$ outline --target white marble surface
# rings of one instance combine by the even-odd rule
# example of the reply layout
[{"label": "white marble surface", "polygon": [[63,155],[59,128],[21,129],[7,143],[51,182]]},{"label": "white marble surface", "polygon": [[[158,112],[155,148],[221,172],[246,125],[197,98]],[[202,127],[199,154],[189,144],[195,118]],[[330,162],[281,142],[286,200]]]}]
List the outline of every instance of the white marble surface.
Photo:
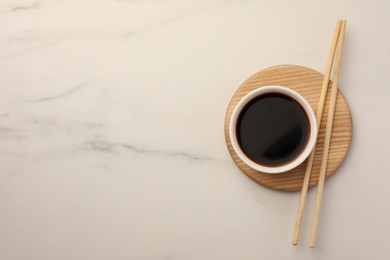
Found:
[{"label": "white marble surface", "polygon": [[[389,108],[390,42],[390,1],[258,1],[212,0],[208,1],[74,0],[1,0],[0,8],[0,260],[57,259],[165,260],[188,259],[390,259],[390,176],[388,162],[390,142]],[[337,174],[326,183],[317,249],[311,250],[308,245],[314,190],[310,190],[300,246],[292,247],[291,238],[299,194],[274,191],[255,184],[239,171],[232,161],[225,146],[223,131],[224,113],[230,98],[240,83],[255,72],[269,66],[288,63],[300,64],[323,72],[336,18],[348,19],[345,49],[340,86],[350,104],[354,123],[353,143],[349,155]]]}]

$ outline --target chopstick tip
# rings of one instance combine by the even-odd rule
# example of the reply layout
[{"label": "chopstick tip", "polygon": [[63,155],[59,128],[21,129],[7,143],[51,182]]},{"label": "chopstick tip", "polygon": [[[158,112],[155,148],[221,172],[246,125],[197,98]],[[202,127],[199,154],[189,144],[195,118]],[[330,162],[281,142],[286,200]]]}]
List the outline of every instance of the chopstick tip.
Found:
[{"label": "chopstick tip", "polygon": [[348,21],[345,19],[341,19],[341,18],[337,20],[337,23],[340,24],[346,23]]}]

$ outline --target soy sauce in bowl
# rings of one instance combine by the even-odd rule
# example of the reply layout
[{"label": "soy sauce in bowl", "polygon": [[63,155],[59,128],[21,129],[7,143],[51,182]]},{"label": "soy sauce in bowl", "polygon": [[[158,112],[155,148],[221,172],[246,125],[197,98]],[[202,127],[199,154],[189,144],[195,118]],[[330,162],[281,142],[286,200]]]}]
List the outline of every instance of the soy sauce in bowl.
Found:
[{"label": "soy sauce in bowl", "polygon": [[306,147],[310,136],[310,126],[308,117],[305,111],[298,102],[291,97],[280,93],[267,93],[254,98],[244,106],[238,117],[236,127],[237,140],[241,149],[246,156],[256,163],[270,167],[278,167],[289,163],[298,157]]}]

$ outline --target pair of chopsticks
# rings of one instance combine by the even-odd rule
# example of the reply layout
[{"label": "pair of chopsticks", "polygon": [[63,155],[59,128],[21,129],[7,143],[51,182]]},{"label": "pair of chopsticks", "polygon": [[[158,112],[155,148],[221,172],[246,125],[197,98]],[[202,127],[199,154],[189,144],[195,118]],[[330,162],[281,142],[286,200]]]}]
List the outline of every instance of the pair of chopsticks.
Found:
[{"label": "pair of chopsticks", "polygon": [[[337,20],[336,29],[334,35],[329,55],[321,92],[319,103],[316,116],[318,127],[317,132],[320,128],[320,126],[328,88],[329,80],[333,65],[336,52],[337,51],[335,66],[333,83],[332,85],[329,109],[327,121],[323,152],[319,176],[315,205],[310,242],[310,247],[314,249],[316,240],[318,225],[326,173],[330,143],[332,132],[334,114],[335,110],[338,87],[339,74],[343,49],[346,21],[344,20]],[[298,244],[304,209],[313,164],[316,147],[315,146],[308,159],[298,209],[292,242],[293,246]]]}]

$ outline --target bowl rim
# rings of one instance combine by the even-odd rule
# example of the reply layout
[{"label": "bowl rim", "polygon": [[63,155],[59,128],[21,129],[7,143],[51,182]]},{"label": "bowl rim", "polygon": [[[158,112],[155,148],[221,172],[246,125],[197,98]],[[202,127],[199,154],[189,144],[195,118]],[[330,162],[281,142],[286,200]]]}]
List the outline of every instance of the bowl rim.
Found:
[{"label": "bowl rim", "polygon": [[[232,146],[238,157],[247,165],[253,169],[262,172],[272,174],[276,174],[288,171],[293,169],[299,165],[309,156],[315,145],[318,133],[318,129],[316,117],[311,106],[307,100],[297,92],[285,86],[274,85],[270,85],[257,88],[246,94],[237,104],[232,113],[229,125],[229,134]],[[245,155],[238,142],[236,132],[236,124],[239,116],[242,110],[245,106],[247,104],[256,97],[268,93],[280,93],[289,96],[299,103],[305,112],[308,118],[310,127],[310,133],[308,141],[304,149],[300,154],[300,155],[290,162],[279,166],[272,167],[259,164],[255,162]]]}]

